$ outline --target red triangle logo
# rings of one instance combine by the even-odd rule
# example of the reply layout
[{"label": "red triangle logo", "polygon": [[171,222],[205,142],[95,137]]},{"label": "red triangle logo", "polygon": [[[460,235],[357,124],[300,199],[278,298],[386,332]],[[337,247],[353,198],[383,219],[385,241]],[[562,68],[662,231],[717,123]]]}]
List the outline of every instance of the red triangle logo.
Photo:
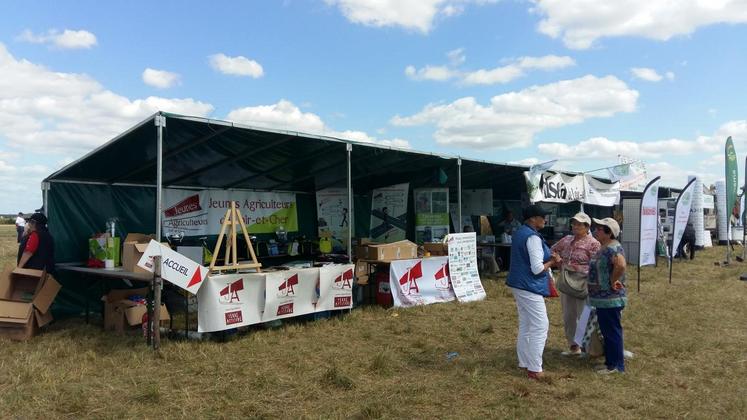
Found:
[{"label": "red triangle logo", "polygon": [[198,267],[187,285],[187,288],[199,283],[202,281],[201,272],[201,271]]}]

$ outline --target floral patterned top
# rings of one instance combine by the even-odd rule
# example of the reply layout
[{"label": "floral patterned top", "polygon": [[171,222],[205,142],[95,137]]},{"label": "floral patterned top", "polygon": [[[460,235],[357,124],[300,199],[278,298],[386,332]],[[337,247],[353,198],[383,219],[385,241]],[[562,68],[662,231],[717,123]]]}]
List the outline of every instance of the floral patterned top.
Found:
[{"label": "floral patterned top", "polygon": [[620,255],[624,256],[624,251],[622,246],[617,240],[613,240],[607,246],[600,249],[592,258],[589,264],[589,275],[588,279],[589,301],[590,305],[597,308],[608,308],[625,307],[627,302],[626,283],[626,277],[624,273],[619,280],[624,286],[619,290],[613,290],[611,282],[611,277],[613,269],[613,259],[616,255]]},{"label": "floral patterned top", "polygon": [[570,270],[588,274],[589,268],[589,263],[591,259],[600,249],[600,243],[590,234],[589,234],[577,240],[574,235],[568,235],[563,238],[552,246],[552,251],[557,252],[563,260],[563,265]]}]

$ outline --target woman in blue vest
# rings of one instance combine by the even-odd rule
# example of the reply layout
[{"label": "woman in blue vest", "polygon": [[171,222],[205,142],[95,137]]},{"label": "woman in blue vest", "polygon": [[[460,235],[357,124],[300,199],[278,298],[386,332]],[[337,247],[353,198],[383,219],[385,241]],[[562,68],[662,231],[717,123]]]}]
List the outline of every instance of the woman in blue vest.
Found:
[{"label": "woman in blue vest", "polygon": [[550,213],[537,205],[531,205],[523,210],[524,224],[514,232],[512,239],[511,254],[511,263],[506,284],[511,288],[516,302],[519,321],[519,326],[516,349],[520,368],[527,369],[527,374],[530,379],[538,379],[543,376],[542,357],[549,327],[544,297],[549,295],[549,268],[563,261],[557,254],[552,253],[538,232],[545,226],[545,216]]}]

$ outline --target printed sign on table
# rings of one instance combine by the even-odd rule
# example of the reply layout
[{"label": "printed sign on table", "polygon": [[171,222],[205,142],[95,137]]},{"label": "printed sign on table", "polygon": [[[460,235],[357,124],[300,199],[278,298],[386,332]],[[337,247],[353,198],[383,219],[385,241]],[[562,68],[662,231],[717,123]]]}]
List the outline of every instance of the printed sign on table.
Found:
[{"label": "printed sign on table", "polygon": [[353,274],[354,264],[344,264],[342,265],[330,265],[319,268],[319,299],[316,306],[316,311],[348,309],[352,308],[352,289],[354,278]]},{"label": "printed sign on table", "polygon": [[208,332],[219,331],[258,323],[262,322],[262,312],[264,308],[265,274],[245,273],[247,274],[238,274],[215,275],[208,278],[198,292],[198,332]]},{"label": "printed sign on table", "polygon": [[462,302],[481,300],[485,298],[486,294],[480,280],[477,263],[476,236],[475,232],[451,234],[447,238],[448,246],[448,257],[452,286],[458,300]]},{"label": "printed sign on table", "polygon": [[265,274],[266,284],[266,292],[265,307],[262,319],[263,322],[273,320],[297,316],[315,312],[314,302],[316,298],[316,287],[319,276],[319,268],[308,268],[310,269],[292,270],[277,272],[270,272]]},{"label": "printed sign on table", "polygon": [[166,245],[161,244],[155,240],[151,240],[143,255],[137,265],[142,268],[150,272],[154,272],[153,256],[161,255],[161,277],[166,280],[191,293],[196,294],[202,285],[203,281],[208,276],[208,269],[202,266],[190,259],[172,250]]},{"label": "printed sign on table", "polygon": [[390,288],[393,298],[394,307],[406,307],[452,301],[455,297],[449,278],[449,272],[448,257],[432,257],[424,259],[395,260],[390,263]]}]

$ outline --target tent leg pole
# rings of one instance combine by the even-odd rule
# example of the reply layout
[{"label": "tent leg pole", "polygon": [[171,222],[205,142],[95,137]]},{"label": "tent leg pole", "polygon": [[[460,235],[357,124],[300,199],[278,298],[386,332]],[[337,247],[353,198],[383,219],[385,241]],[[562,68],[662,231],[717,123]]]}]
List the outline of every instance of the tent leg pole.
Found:
[{"label": "tent leg pole", "polygon": [[166,121],[164,116],[159,113],[155,118],[155,124],[157,128],[157,152],[156,197],[156,216],[155,220],[156,224],[155,230],[156,236],[156,240],[160,242],[161,240],[161,221],[162,199],[162,195],[163,155],[163,129],[165,126]]},{"label": "tent leg pole", "polygon": [[458,205],[457,214],[458,219],[455,223],[455,231],[458,233],[462,233],[462,187],[461,172],[462,162],[461,158],[457,158],[457,207]]},{"label": "tent leg pole", "polygon": [[348,234],[347,247],[349,262],[352,262],[352,239],[354,222],[353,211],[352,175],[351,160],[352,144],[348,143],[346,144],[347,164],[347,183],[348,205]]}]

